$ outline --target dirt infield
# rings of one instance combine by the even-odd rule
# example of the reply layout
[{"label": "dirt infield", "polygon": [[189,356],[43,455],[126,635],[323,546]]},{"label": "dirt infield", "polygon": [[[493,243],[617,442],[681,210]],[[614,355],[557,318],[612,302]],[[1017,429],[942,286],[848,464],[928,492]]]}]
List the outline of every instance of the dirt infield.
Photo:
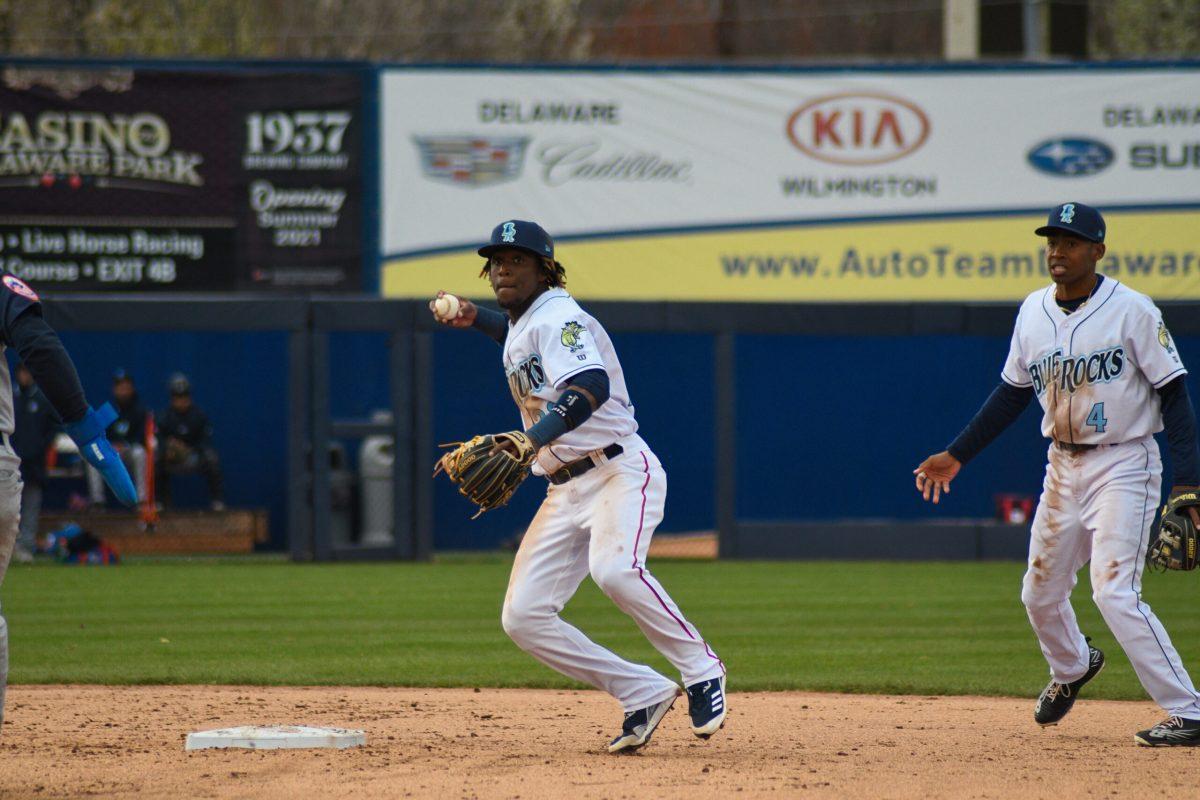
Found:
[{"label": "dirt infield", "polygon": [[[682,698],[649,745],[636,755],[610,756],[602,748],[619,727],[619,711],[610,699],[596,692],[504,690],[337,688],[16,686],[9,689],[8,716],[0,743],[0,797],[279,798],[328,797],[547,798],[853,797],[1055,798],[1130,796],[1190,796],[1196,750],[1136,748],[1130,734],[1161,717],[1152,704],[1082,700],[1065,725],[1041,731],[1032,723],[1030,699],[866,696],[792,693],[731,694],[727,728],[706,743],[690,735]],[[368,745],[349,751],[184,751],[188,731],[246,724],[302,724],[366,729]]]}]

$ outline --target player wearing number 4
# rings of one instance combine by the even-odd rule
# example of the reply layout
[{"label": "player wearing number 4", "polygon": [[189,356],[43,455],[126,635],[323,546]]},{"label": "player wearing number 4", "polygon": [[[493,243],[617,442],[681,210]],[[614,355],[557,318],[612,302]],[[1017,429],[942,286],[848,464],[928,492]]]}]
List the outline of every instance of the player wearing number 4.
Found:
[{"label": "player wearing number 4", "polygon": [[506,315],[440,292],[429,308],[439,322],[458,328],[475,327],[501,344],[510,389],[521,414],[525,434],[512,436],[525,448],[520,458],[531,458],[533,472],[549,479],[546,497],[523,538],[513,566],[502,614],[502,626],[517,645],[558,672],[608,692],[622,704],[625,714],[621,733],[607,746],[610,752],[634,750],[646,743],[680,692],[677,683],[642,665],[629,662],[593,642],[558,615],[589,572],[598,587],[635,621],[649,641],[680,671],[688,694],[692,731],[706,739],[722,726],[726,716],[724,666],[645,565],[650,539],[664,512],[666,477],[660,462],[640,436],[620,364],[606,331],[565,291],[565,270],[554,258],[553,240],[536,223],[514,220],[499,224],[478,254],[487,259],[482,270]]},{"label": "player wearing number 4", "polygon": [[[1185,368],[1157,308],[1149,298],[1095,271],[1105,252],[1105,224],[1099,211],[1078,202],[1057,206],[1036,234],[1047,238],[1047,265],[1054,285],[1031,293],[1020,308],[1000,385],[947,450],[929,457],[915,470],[917,490],[936,504],[961,468],[1014,420],[1036,395],[1043,409],[1042,433],[1051,440],[1043,489],[1032,527],[1028,566],[1021,596],[1051,672],[1051,680],[1038,699],[1033,715],[1040,726],[1056,725],[1070,711],[1081,688],[1101,671],[1106,658],[1081,632],[1069,600],[1079,570],[1089,559],[1094,601],[1149,694],[1170,715],[1166,721],[1134,735],[1141,745],[1200,745],[1200,698],[1165,629],[1140,594],[1148,534],[1160,496],[1162,463],[1153,434],[1166,428],[1175,475],[1172,497],[1200,483],[1195,417],[1184,381]],[[1195,507],[1188,510],[1200,525]]]}]

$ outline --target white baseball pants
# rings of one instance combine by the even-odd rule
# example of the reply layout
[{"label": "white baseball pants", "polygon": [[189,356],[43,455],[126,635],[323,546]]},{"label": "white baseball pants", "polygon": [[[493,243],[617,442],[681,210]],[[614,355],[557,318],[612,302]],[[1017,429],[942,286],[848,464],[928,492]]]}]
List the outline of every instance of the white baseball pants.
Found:
[{"label": "white baseball pants", "polygon": [[1169,714],[1200,720],[1200,697],[1160,621],[1140,596],[1149,532],[1160,496],[1162,463],[1155,439],[1149,436],[1072,455],[1051,444],[1043,491],[1033,524],[1028,568],[1023,581],[1022,598],[1055,682],[1064,683],[1079,679],[1088,668],[1088,648],[1068,598],[1077,581],[1076,573],[1091,558],[1090,575],[1094,602],[1132,664],[1147,693]]},{"label": "white baseball pants", "polygon": [[645,560],[653,532],[662,519],[666,492],[666,475],[656,456],[635,436],[623,454],[562,485],[550,485],[546,497],[524,537],[513,566],[502,614],[503,628],[517,645],[556,671],[610,693],[629,713],[674,696],[679,685],[647,666],[631,663],[598,645],[558,615],[589,573],[601,590],[635,621],[650,642],[680,671],[685,686],[725,674],[723,664],[646,567]]},{"label": "white baseball pants", "polygon": [[[19,528],[21,498],[23,483],[20,478],[19,466],[20,460],[7,444],[0,443],[0,585],[2,583],[11,559]],[[5,695],[9,664],[8,653],[8,636],[6,619],[0,614],[0,725],[3,721]]]}]

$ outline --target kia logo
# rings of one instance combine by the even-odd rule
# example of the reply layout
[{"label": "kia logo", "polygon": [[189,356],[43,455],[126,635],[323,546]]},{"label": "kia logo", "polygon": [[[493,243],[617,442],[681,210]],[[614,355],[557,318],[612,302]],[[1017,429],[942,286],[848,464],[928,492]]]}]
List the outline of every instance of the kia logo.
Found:
[{"label": "kia logo", "polygon": [[1112,164],[1114,160],[1114,152],[1108,145],[1097,140],[1082,138],[1054,138],[1035,145],[1027,154],[1028,161],[1035,169],[1051,175],[1073,177],[1090,175],[1100,172]]},{"label": "kia logo", "polygon": [[878,93],[847,93],[821,97],[811,101],[793,112],[787,122],[787,135],[792,144],[809,156],[825,162],[844,165],[873,165],[898,160],[910,154],[923,145],[930,133],[929,119],[919,107],[905,99]]}]

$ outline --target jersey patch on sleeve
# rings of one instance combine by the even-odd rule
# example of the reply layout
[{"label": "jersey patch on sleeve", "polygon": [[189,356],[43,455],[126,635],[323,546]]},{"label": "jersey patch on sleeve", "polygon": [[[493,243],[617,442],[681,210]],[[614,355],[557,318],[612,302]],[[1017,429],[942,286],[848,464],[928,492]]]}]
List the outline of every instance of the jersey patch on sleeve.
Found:
[{"label": "jersey patch on sleeve", "polygon": [[561,331],[560,337],[560,341],[563,347],[565,347],[573,354],[584,348],[585,344],[583,338],[586,333],[586,329],[576,321],[570,321],[565,323]]},{"label": "jersey patch on sleeve", "polygon": [[15,276],[10,274],[5,274],[2,279],[3,284],[11,291],[34,302],[41,302],[35,291],[20,279]]},{"label": "jersey patch on sleeve", "polygon": [[1174,354],[1175,352],[1170,334],[1166,327],[1164,322],[1160,320],[1157,327],[1157,337],[1160,344],[1169,354]]}]

